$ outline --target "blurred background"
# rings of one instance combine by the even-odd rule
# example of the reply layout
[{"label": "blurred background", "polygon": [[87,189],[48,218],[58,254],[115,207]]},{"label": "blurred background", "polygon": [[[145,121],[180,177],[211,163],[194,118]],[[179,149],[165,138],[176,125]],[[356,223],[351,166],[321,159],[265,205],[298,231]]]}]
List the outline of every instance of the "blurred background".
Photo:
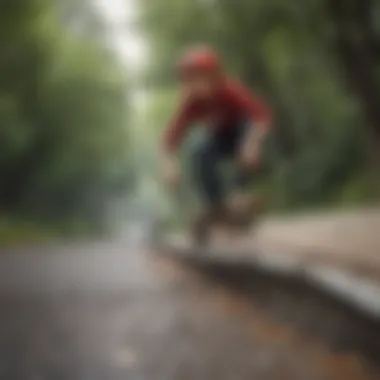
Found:
[{"label": "blurred background", "polygon": [[[380,0],[0,0],[0,379],[14,380],[228,379],[379,380],[380,346],[380,208]],[[162,188],[157,165],[158,144],[164,127],[177,104],[178,90],[173,68],[177,57],[187,46],[202,43],[213,45],[223,56],[227,70],[265,98],[274,110],[275,124],[266,143],[262,166],[255,175],[253,189],[268,200],[269,216],[241,246],[235,240],[224,246],[225,255],[203,255],[144,245],[157,221],[183,230],[197,203],[187,166],[188,149],[199,136],[196,128],[182,150],[184,181],[176,197],[169,196]],[[278,216],[302,212],[300,217]]]},{"label": "blurred background", "polygon": [[[172,64],[183,49],[192,43],[209,43],[220,51],[231,74],[240,78],[264,97],[273,107],[276,118],[275,127],[267,143],[264,164],[257,174],[255,190],[265,194],[274,212],[325,207],[343,208],[370,202],[379,197],[380,86],[379,77],[380,49],[380,3],[374,0],[246,1],[212,0],[15,0],[1,3],[0,115],[1,125],[0,241],[40,239],[55,235],[98,233],[112,229],[134,213],[154,212],[163,215],[174,208],[157,181],[156,153],[158,140],[164,126],[176,104],[177,90]],[[190,178],[181,191],[184,200],[192,193]],[[187,215],[186,206],[174,213]]]}]

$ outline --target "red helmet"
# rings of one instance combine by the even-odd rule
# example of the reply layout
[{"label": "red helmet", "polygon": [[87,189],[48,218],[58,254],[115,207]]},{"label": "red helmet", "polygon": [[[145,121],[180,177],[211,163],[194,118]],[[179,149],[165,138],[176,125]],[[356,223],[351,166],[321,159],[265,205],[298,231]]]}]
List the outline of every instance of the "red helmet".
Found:
[{"label": "red helmet", "polygon": [[178,65],[178,69],[181,76],[196,73],[204,73],[219,74],[222,70],[222,66],[221,61],[219,56],[212,48],[206,47],[196,47],[190,49],[183,54],[180,58]]}]

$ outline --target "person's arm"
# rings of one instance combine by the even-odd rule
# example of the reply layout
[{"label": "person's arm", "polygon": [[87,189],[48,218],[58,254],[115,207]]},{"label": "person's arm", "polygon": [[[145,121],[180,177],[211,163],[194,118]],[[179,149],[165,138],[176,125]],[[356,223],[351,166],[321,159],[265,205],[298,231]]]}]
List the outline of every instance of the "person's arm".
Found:
[{"label": "person's arm", "polygon": [[177,154],[178,149],[186,133],[194,115],[194,108],[190,100],[183,100],[163,133],[163,142],[161,148],[160,161],[160,165],[163,170],[164,179],[167,184],[171,186],[177,184],[179,180],[180,174],[179,164]]},{"label": "person's arm", "polygon": [[180,104],[169,123],[164,131],[163,140],[163,151],[167,154],[171,155],[176,153],[185,135],[193,117],[194,109],[192,102],[188,99],[184,99]]},{"label": "person's arm", "polygon": [[271,110],[264,100],[255,94],[246,89],[242,86],[237,84],[231,85],[231,95],[238,104],[241,109],[247,114],[251,121],[256,127],[255,129],[257,130],[256,135],[259,140],[265,136],[271,128],[272,118]]},{"label": "person's arm", "polygon": [[271,127],[272,121],[272,116],[271,111],[267,104],[258,96],[250,92],[241,86],[237,85],[233,85],[231,88],[231,94],[233,101],[237,103],[240,109],[247,114],[250,120],[251,127],[248,131],[243,142],[242,150],[242,154],[247,157],[251,157],[253,161],[257,160],[260,154],[262,145]]}]

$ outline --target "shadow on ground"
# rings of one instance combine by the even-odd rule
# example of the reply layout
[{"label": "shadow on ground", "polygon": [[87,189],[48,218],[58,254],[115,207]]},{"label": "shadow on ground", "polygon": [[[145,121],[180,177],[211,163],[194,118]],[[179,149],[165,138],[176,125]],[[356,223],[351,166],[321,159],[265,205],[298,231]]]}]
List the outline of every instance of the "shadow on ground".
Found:
[{"label": "shadow on ground", "polygon": [[184,257],[175,255],[172,251],[172,257],[180,260],[182,264],[190,267],[207,278],[224,286],[235,293],[237,297],[243,297],[251,302],[254,307],[259,307],[267,313],[270,318],[278,322],[291,324],[322,339],[332,351],[339,353],[357,352],[375,365],[380,364],[380,322],[338,298],[310,283],[306,279],[285,274],[267,272],[252,265],[242,264],[235,262],[219,262],[215,260],[206,259],[198,255]]}]

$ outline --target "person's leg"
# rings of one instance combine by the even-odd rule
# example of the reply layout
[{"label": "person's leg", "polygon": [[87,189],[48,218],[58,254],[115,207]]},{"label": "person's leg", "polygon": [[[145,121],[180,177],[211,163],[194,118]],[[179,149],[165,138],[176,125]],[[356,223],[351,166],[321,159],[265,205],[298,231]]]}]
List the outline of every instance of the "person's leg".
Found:
[{"label": "person's leg", "polygon": [[[249,186],[252,182],[253,169],[244,168],[241,166],[237,165],[233,184],[237,192],[238,191],[246,191]],[[253,127],[251,123],[247,122],[242,122],[237,128],[237,135],[234,147],[233,155],[237,158],[240,152],[239,151],[249,130]]]},{"label": "person's leg", "polygon": [[[247,123],[243,122],[235,126],[220,127],[220,132],[209,136],[196,145],[194,150],[192,160],[193,172],[196,185],[206,203],[211,204],[220,204],[224,202],[224,188],[218,165],[225,159],[237,162],[238,155],[240,147],[248,128]],[[242,190],[247,188],[251,182],[252,172],[236,165],[232,186],[237,190]]]},{"label": "person's leg", "polygon": [[[221,204],[224,200],[224,188],[219,167],[220,162],[226,159],[237,159],[238,151],[248,127],[243,121],[242,123],[236,126],[220,128],[221,132],[215,134],[211,134],[206,138],[197,144],[193,152],[192,163],[194,176],[198,189],[206,202],[209,204]],[[245,188],[251,183],[252,172],[237,166],[235,176],[233,182],[234,187]]]},{"label": "person's leg", "polygon": [[200,142],[195,148],[192,154],[193,175],[195,180],[196,187],[207,206],[219,206],[223,200],[223,187],[218,166],[222,158],[222,151],[218,139],[214,136],[209,136]]},{"label": "person's leg", "polygon": [[219,169],[220,162],[224,159],[225,153],[223,146],[222,141],[218,135],[210,135],[195,147],[192,156],[193,175],[197,189],[203,199],[203,207],[195,221],[193,227],[193,235],[198,244],[202,244],[207,240],[210,231],[209,227],[218,223],[223,223],[226,218],[226,210],[224,202],[224,188]]},{"label": "person's leg", "polygon": [[[261,202],[258,198],[253,196],[250,187],[253,175],[253,170],[244,168],[237,164],[233,181],[233,188],[228,200],[227,201],[228,207],[235,220],[238,225],[245,226],[249,225],[253,216],[259,211]],[[253,127],[250,123],[242,122],[241,124],[235,127],[236,135],[235,139],[230,139],[234,143],[230,153],[237,163],[238,161],[239,150],[249,129]]]}]

